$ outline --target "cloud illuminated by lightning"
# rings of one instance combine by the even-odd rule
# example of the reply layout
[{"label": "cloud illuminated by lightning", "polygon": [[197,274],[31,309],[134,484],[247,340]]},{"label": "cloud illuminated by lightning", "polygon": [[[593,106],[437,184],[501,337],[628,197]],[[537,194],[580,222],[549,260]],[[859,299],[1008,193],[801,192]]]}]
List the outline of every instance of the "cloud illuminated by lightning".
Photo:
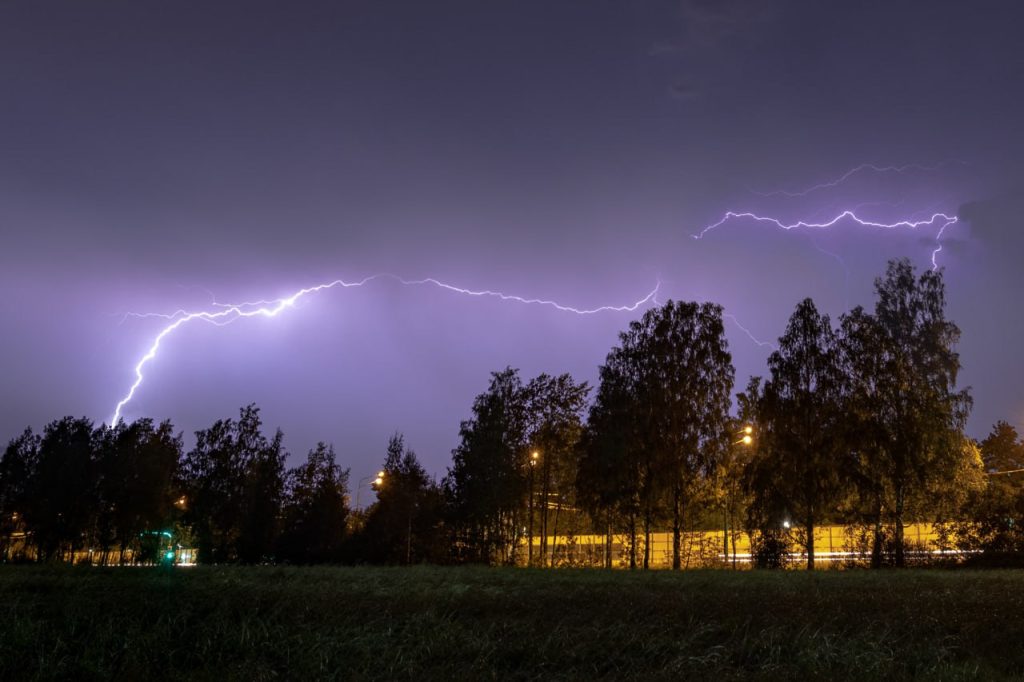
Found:
[{"label": "cloud illuminated by lightning", "polygon": [[697,234],[693,235],[693,239],[702,239],[706,234],[730,221],[744,219],[771,224],[786,231],[798,229],[828,229],[846,220],[864,227],[893,230],[902,228],[915,230],[924,227],[939,227],[935,237],[936,247],[931,254],[932,269],[938,269],[937,257],[942,248],[941,238],[947,228],[960,220],[957,216],[943,213],[935,213],[926,219],[918,220],[900,220],[892,222],[884,222],[862,219],[852,211],[847,210],[826,221],[822,222],[798,221],[787,223],[769,216],[764,216],[749,212],[728,212],[718,221],[707,226]]},{"label": "cloud illuminated by lightning", "polygon": [[283,298],[234,304],[212,304],[218,309],[193,312],[179,310],[170,314],[148,313],[134,313],[129,315],[136,317],[159,317],[171,321],[154,338],[147,351],[136,364],[134,369],[135,379],[127,393],[116,405],[110,424],[115,425],[121,420],[124,407],[132,400],[145,379],[144,368],[157,357],[163,339],[189,322],[202,321],[219,325],[226,325],[243,318],[258,317],[275,317],[283,311],[294,306],[301,299],[309,295],[338,287],[343,288],[361,287],[377,279],[390,279],[407,286],[432,286],[466,296],[495,298],[501,301],[552,307],[560,311],[580,315],[591,315],[604,312],[628,312],[635,311],[655,299],[660,284],[644,297],[629,305],[603,306],[587,309],[564,305],[553,300],[523,297],[490,290],[474,290],[456,286],[433,278],[409,280],[387,273],[380,273],[352,282],[338,279],[301,289],[287,297]]}]

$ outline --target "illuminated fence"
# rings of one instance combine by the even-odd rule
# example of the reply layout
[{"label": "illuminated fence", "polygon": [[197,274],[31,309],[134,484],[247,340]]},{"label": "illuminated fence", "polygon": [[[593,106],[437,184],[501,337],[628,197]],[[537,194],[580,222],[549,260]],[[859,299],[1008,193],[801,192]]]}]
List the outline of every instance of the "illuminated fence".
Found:
[{"label": "illuminated fence", "polygon": [[[749,565],[752,560],[750,537],[747,533],[728,531],[726,539],[722,530],[682,533],[681,538],[681,567],[686,568],[720,567],[724,565]],[[603,535],[581,534],[548,536],[546,549],[542,550],[540,537],[533,537],[533,565],[569,567],[578,566],[600,567],[605,563],[607,538]],[[873,529],[860,526],[831,525],[817,528],[814,535],[815,563],[838,563],[851,565],[868,562],[871,556]],[[963,554],[949,548],[948,539],[937,526],[929,523],[914,523],[903,526],[907,556],[919,558]],[[650,564],[651,568],[669,568],[672,564],[672,534],[668,532],[651,533]],[[630,562],[630,536],[623,534],[612,534],[610,545],[612,567],[628,567]],[[806,560],[801,530],[794,528],[789,530],[792,551],[787,555],[792,564],[799,565]],[[644,536],[637,533],[636,565],[642,565],[644,553]],[[528,551],[525,543],[516,550],[516,564],[525,566],[528,562]]]},{"label": "illuminated fence", "polygon": [[[179,545],[168,540],[159,548],[145,552],[138,552],[131,548],[121,549],[114,547],[105,551],[93,548],[79,548],[72,551],[62,550],[53,557],[54,560],[80,565],[112,566],[152,565],[157,564],[183,566],[195,565],[197,557],[197,549]],[[32,562],[38,560],[37,550],[26,533],[19,531],[0,539],[0,563],[13,562]]]}]

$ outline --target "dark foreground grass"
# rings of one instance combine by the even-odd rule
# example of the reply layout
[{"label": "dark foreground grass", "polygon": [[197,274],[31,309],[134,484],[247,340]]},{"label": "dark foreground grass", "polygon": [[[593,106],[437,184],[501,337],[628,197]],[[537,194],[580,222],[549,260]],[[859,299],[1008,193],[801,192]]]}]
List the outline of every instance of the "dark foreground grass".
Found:
[{"label": "dark foreground grass", "polygon": [[682,574],[465,568],[253,568],[125,569],[0,567],[0,674],[3,678],[74,679],[446,679],[452,681],[490,679],[1021,679],[1024,675],[1024,572],[1005,571],[804,572],[687,572]]}]

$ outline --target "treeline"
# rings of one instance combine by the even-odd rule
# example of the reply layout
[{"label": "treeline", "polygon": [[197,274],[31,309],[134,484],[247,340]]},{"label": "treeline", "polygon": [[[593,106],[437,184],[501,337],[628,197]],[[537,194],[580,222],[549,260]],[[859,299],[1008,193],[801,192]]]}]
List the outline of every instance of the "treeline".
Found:
[{"label": "treeline", "polygon": [[281,430],[266,436],[257,406],[243,407],[238,418],[222,420],[195,434],[196,445],[186,453],[181,434],[175,435],[172,424],[144,419],[111,427],[69,417],[48,424],[39,436],[28,430],[9,443],[0,462],[0,560],[87,561],[94,564],[178,561],[180,548],[196,549],[200,563],[237,563],[442,562],[447,544],[441,537],[444,497],[397,434],[389,444],[375,504],[364,514],[352,509],[349,493],[349,471],[338,465],[333,447],[322,442],[307,453],[305,460],[289,470]]},{"label": "treeline", "polygon": [[[196,548],[199,562],[379,563],[470,562],[548,566],[577,562],[568,547],[549,547],[553,539],[595,534],[606,538],[592,564],[651,567],[653,532],[671,531],[670,565],[684,566],[685,538],[695,530],[725,530],[721,557],[735,561],[737,536],[748,534],[756,566],[782,566],[795,551],[815,568],[815,528],[840,523],[862,529],[863,553],[872,566],[905,565],[920,554],[903,535],[908,521],[937,522],[945,549],[967,550],[966,557],[1006,559],[1024,555],[1024,445],[1012,427],[1001,422],[981,444],[963,434],[972,399],[957,386],[959,329],[946,318],[942,273],[916,273],[908,261],[893,261],[876,284],[876,306],[844,313],[835,326],[808,298],[797,305],[762,378],[752,377],[733,405],[734,372],[719,305],[668,301],[629,325],[600,368],[597,390],[566,375],[523,379],[514,368],[495,372],[486,391],[476,397],[443,481],[432,480],[398,433],[389,441],[379,477],[352,483],[329,445],[321,443],[290,470],[281,432],[266,436],[255,405],[198,433],[188,453],[170,423],[144,420],[110,427],[71,417],[50,423],[39,436],[29,430],[9,443],[0,462],[0,559],[81,560],[103,563],[173,559],[176,546]],[[371,487],[377,501],[362,511],[358,498]],[[613,558],[613,538],[622,538],[623,552]]]}]

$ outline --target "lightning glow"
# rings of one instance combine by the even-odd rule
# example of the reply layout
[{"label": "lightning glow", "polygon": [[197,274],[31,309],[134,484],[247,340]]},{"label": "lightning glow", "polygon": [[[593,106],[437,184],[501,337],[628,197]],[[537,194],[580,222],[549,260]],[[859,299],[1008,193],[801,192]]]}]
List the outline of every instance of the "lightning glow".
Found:
[{"label": "lightning glow", "polygon": [[432,278],[409,280],[387,273],[379,273],[351,283],[338,279],[301,289],[284,298],[234,304],[212,304],[218,309],[210,311],[187,312],[181,309],[170,314],[146,313],[128,314],[135,317],[158,317],[171,321],[154,338],[146,353],[139,359],[134,368],[135,380],[124,397],[117,404],[110,422],[113,427],[121,420],[124,407],[131,401],[143,383],[145,367],[156,358],[163,340],[172,333],[190,322],[202,321],[219,325],[226,325],[243,318],[258,317],[275,317],[285,310],[295,306],[298,301],[309,295],[338,287],[343,288],[361,287],[375,280],[389,279],[406,286],[433,286],[450,292],[473,297],[488,297],[507,302],[551,307],[563,312],[579,315],[590,315],[606,312],[632,312],[653,301],[657,295],[660,284],[642,298],[631,304],[615,306],[602,306],[588,309],[568,306],[549,299],[531,298],[490,290],[474,290],[457,286]]},{"label": "lightning glow", "polygon": [[788,223],[773,217],[760,215],[750,212],[728,212],[718,221],[707,226],[692,238],[699,240],[710,232],[730,221],[745,219],[757,222],[768,223],[786,231],[801,229],[829,229],[842,222],[849,221],[859,226],[886,230],[905,229],[916,230],[920,228],[938,227],[935,238],[936,247],[931,254],[932,269],[938,269],[937,257],[942,248],[941,239],[946,229],[960,220],[957,216],[943,213],[935,213],[926,219],[918,220],[901,220],[890,222],[884,222],[862,219],[849,209],[824,222],[797,221]]},{"label": "lightning glow", "polygon": [[767,192],[751,191],[755,194],[762,197],[770,197],[781,196],[791,198],[802,197],[817,191],[837,187],[856,175],[868,171],[881,174],[892,173],[901,174],[911,171],[931,172],[939,170],[943,167],[952,163],[964,163],[962,162],[946,161],[934,166],[927,166],[916,164],[908,164],[897,166],[880,166],[868,163],[858,165],[832,180],[820,183],[801,190],[790,191],[782,190]]}]

